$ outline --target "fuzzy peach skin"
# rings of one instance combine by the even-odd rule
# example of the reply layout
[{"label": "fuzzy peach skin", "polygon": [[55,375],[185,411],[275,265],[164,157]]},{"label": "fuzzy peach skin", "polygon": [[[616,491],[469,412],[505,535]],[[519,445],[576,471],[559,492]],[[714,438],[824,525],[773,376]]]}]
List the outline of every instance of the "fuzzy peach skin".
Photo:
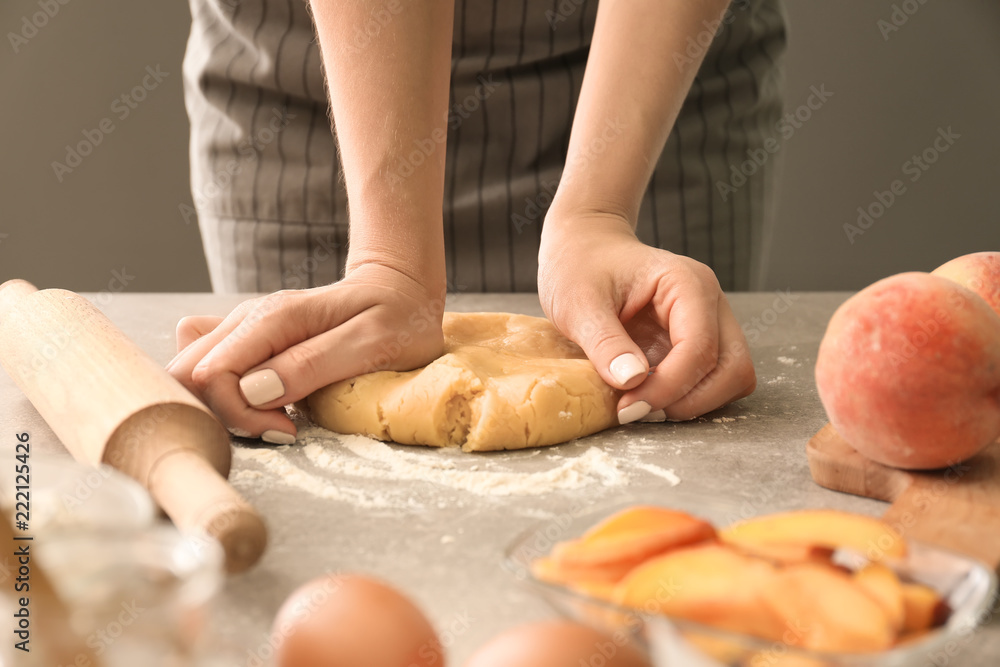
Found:
[{"label": "fuzzy peach skin", "polygon": [[924,273],[904,273],[878,281],[850,298],[834,313],[820,346],[816,369],[818,393],[833,426],[855,449],[872,460],[895,467],[911,469],[930,469],[948,466],[971,457],[1000,436],[1000,318],[980,297],[948,279]]},{"label": "fuzzy peach skin", "polygon": [[1000,252],[978,252],[958,257],[944,264],[932,271],[932,275],[938,275],[949,279],[960,284],[974,292],[984,299],[999,316],[1000,314]]}]

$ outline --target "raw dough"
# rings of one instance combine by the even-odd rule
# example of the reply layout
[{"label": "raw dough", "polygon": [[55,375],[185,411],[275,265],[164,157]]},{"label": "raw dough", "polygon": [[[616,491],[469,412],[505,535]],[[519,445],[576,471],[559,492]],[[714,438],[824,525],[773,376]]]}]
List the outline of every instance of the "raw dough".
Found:
[{"label": "raw dough", "polygon": [[446,313],[444,317],[445,353],[429,365],[410,372],[379,371],[329,385],[306,398],[307,411],[314,422],[335,432],[365,435],[404,444],[459,446],[466,451],[513,449],[556,444],[617,425],[616,406],[619,394],[604,382],[579,347],[564,337],[546,319],[505,313]]}]

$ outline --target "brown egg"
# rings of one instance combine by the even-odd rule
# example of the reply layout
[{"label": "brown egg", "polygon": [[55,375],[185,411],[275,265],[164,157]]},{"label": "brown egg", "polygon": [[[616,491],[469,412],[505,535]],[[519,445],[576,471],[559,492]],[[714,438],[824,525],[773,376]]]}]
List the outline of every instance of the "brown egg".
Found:
[{"label": "brown egg", "polygon": [[285,602],[275,618],[272,630],[272,640],[276,647],[277,667],[442,667],[445,663],[443,650],[431,624],[410,600],[384,583],[360,576],[346,575],[316,578],[297,589]]},{"label": "brown egg", "polygon": [[561,620],[543,622],[520,626],[496,636],[481,648],[465,663],[466,667],[651,667],[650,661],[626,643],[626,636],[622,633],[612,636],[579,624]]}]

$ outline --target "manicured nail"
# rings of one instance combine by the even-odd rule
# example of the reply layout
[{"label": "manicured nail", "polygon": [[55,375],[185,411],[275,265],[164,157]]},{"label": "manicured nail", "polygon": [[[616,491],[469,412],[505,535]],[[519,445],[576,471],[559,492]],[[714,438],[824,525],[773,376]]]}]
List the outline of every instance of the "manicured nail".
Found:
[{"label": "manicured nail", "polygon": [[293,444],[296,440],[296,436],[291,434],[276,430],[267,430],[261,434],[260,438],[265,442],[278,445],[288,445]]},{"label": "manicured nail", "polygon": [[620,424],[624,425],[638,420],[649,414],[651,410],[651,405],[644,401],[636,401],[636,402],[618,411],[618,419]]},{"label": "manicured nail", "polygon": [[638,421],[645,422],[666,422],[666,413],[663,409],[651,412],[644,417]]},{"label": "manicured nail", "polygon": [[611,363],[609,369],[612,376],[619,384],[624,385],[634,378],[647,372],[645,366],[635,354],[631,353],[625,353],[615,358]]},{"label": "manicured nail", "polygon": [[231,427],[227,429],[232,435],[236,437],[247,438],[253,438],[252,434],[248,431],[240,428]]},{"label": "manicured nail", "polygon": [[245,376],[239,381],[240,388],[248,404],[256,407],[270,402],[279,398],[284,395],[285,389],[281,380],[277,373],[271,369],[263,369]]}]

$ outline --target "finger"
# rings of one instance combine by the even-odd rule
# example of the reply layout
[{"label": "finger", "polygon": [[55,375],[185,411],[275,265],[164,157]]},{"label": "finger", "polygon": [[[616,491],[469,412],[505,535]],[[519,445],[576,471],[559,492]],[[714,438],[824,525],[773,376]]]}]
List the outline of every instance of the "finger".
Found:
[{"label": "finger", "polygon": [[249,370],[300,342],[330,330],[366,309],[371,300],[366,299],[367,290],[355,288],[346,290],[333,286],[306,291],[282,291],[261,298],[232,331],[198,362],[191,373],[196,385],[205,385],[224,375],[231,375],[238,379]]},{"label": "finger", "polygon": [[572,319],[566,323],[564,333],[581,347],[604,381],[610,386],[621,389],[628,389],[638,386],[646,376],[649,370],[649,365],[642,351],[627,333],[611,303],[607,303],[592,307],[575,307],[572,312]]},{"label": "finger", "polygon": [[192,343],[217,328],[220,323],[224,321],[224,318],[216,316],[189,316],[181,319],[178,323],[176,329],[177,352],[180,353]]},{"label": "finger", "polygon": [[168,364],[167,370],[186,387],[202,400],[219,418],[231,433],[239,437],[259,437],[272,444],[290,444],[294,441],[296,429],[284,410],[261,411],[220,399],[215,387],[200,387],[195,385],[191,376],[194,367],[213,349],[240,325],[259,299],[252,299],[238,305],[225,319],[215,318],[217,322],[210,330],[206,331],[213,323],[207,318],[192,318],[195,322],[181,322],[192,329],[206,332],[191,342]]},{"label": "finger", "polygon": [[629,336],[640,348],[644,353],[650,367],[655,366],[662,362],[671,349],[669,332],[664,331],[658,320],[655,309],[651,303],[642,309],[625,324],[625,329]]},{"label": "finger", "polygon": [[718,364],[719,342],[719,311],[720,293],[706,295],[698,289],[688,292],[674,300],[656,303],[656,312],[664,329],[668,331],[673,345],[664,359],[637,388],[624,395],[619,402],[619,422],[625,423],[646,417],[648,413],[672,404],[690,392]]},{"label": "finger", "polygon": [[236,380],[227,376],[219,379],[203,389],[203,400],[233,434],[242,437],[258,437],[271,444],[290,444],[295,441],[297,429],[283,408],[260,410],[247,405],[243,400]]},{"label": "finger", "polygon": [[753,392],[756,386],[756,376],[751,356],[742,329],[726,302],[722,301],[720,305],[720,350],[719,361],[715,368],[698,383],[690,392],[677,401],[664,408],[664,417],[675,420],[687,420],[709,412],[748,395]]},{"label": "finger", "polygon": [[[339,340],[325,335],[359,311],[367,310],[365,290],[331,290],[325,291],[276,293],[260,300],[241,322],[196,365],[191,374],[192,380],[208,404],[228,426],[261,436],[264,440],[283,444],[294,440],[295,428],[281,407],[302,397],[311,390],[347,376],[337,376],[332,363],[320,365],[321,353],[336,350],[338,358],[359,362],[358,341],[371,340],[371,332],[360,333],[349,326]],[[286,353],[278,367],[281,374],[271,365],[273,358]],[[252,369],[260,371],[240,381]],[[289,386],[297,393],[288,393]]]},{"label": "finger", "polygon": [[213,330],[192,343],[179,353],[167,364],[166,369],[169,373],[190,391],[202,399],[200,388],[193,382],[192,373],[196,365],[237,327],[253,306],[255,299],[241,303]]},{"label": "finger", "polygon": [[[247,404],[260,409],[275,408],[301,399],[321,388],[335,382],[385,368],[407,355],[408,350],[398,350],[391,358],[386,351],[389,346],[384,343],[384,332],[380,331],[372,318],[355,317],[336,328],[297,344],[249,371],[239,381],[239,387]],[[410,345],[418,345],[411,338]]]},{"label": "finger", "polygon": [[293,346],[250,371],[242,378],[232,373],[223,373],[204,389],[207,402],[225,424],[250,436],[260,435],[263,440],[278,444],[289,444],[295,440],[296,428],[282,408],[286,404],[296,401],[328,384],[366,372],[377,360],[370,352],[374,342],[379,340],[370,323],[356,317],[340,326]]}]

